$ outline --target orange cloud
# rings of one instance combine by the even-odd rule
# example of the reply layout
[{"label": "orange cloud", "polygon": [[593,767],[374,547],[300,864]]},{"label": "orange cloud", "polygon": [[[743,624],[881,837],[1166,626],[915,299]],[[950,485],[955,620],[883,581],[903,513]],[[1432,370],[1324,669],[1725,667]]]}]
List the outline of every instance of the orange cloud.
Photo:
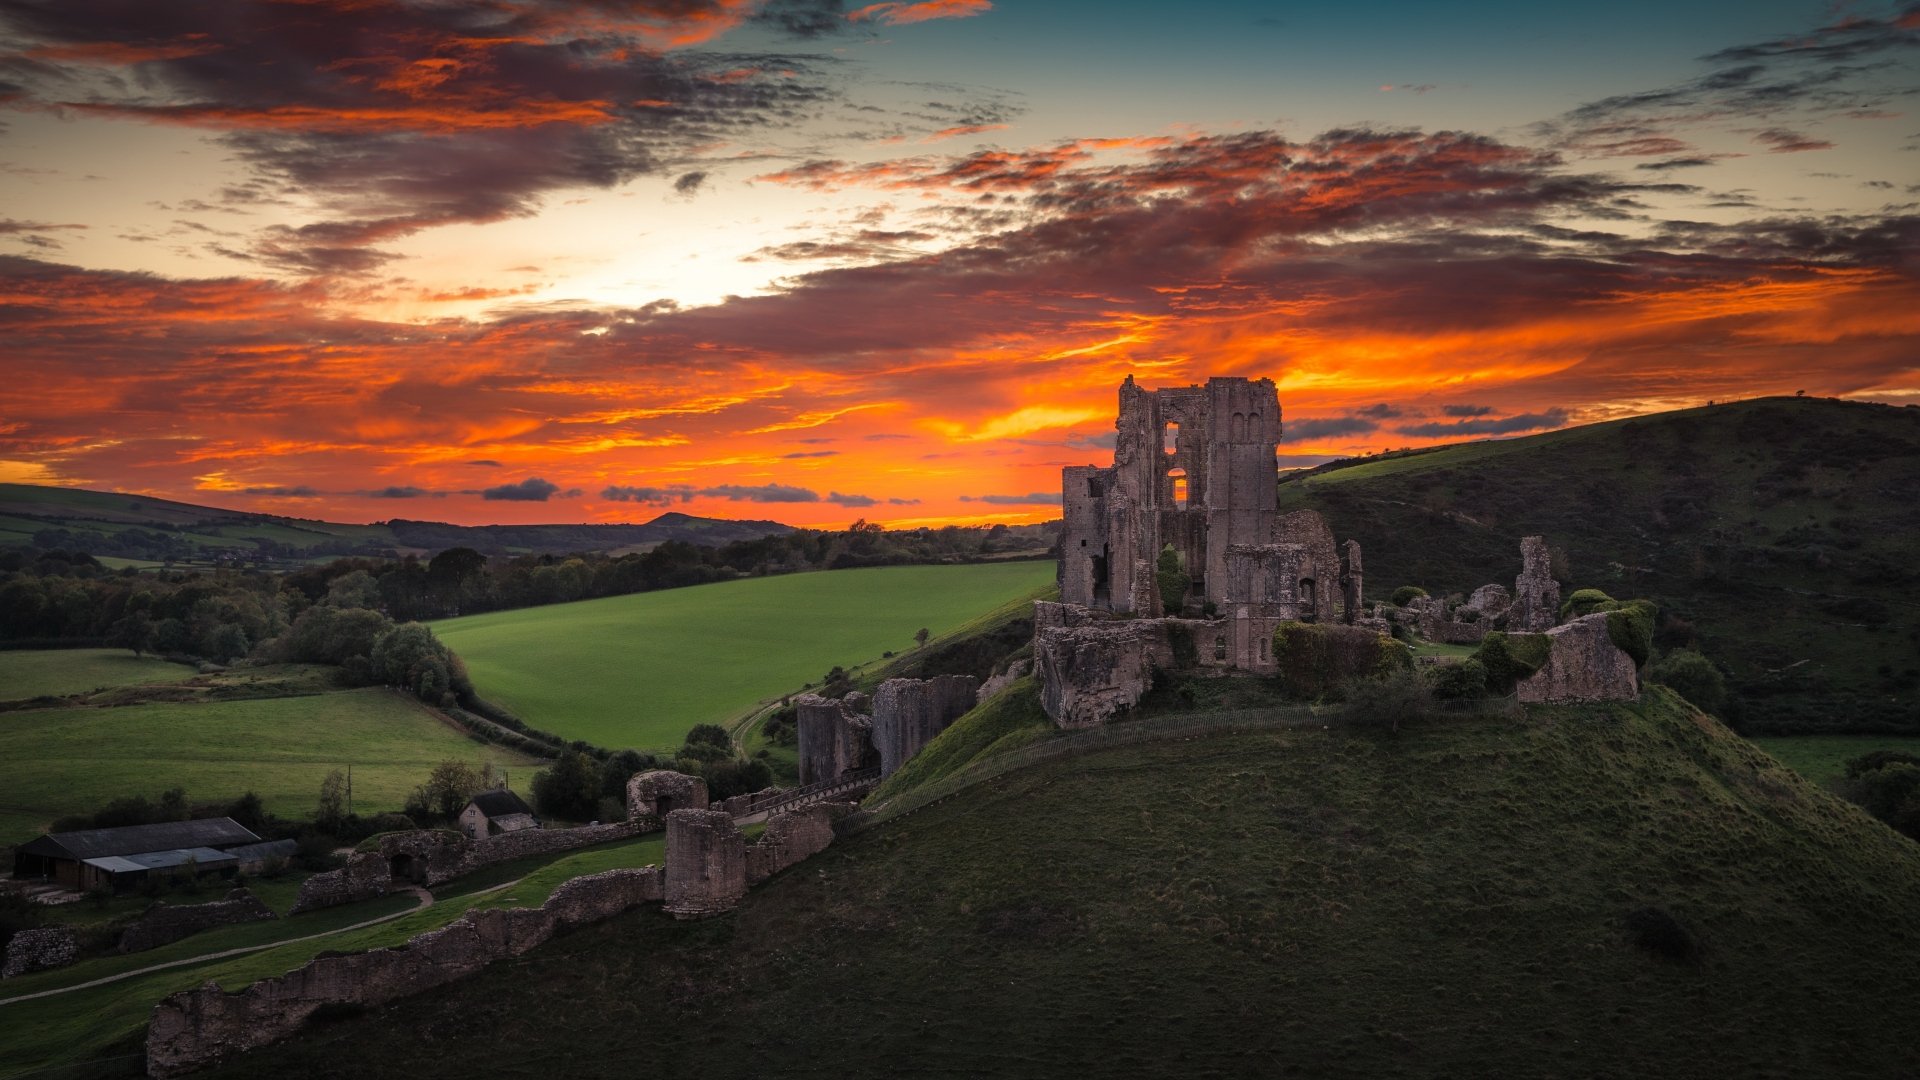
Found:
[{"label": "orange cloud", "polygon": [[887,2],[871,4],[848,13],[847,18],[854,22],[877,22],[889,25],[904,25],[939,19],[965,18],[984,14],[994,8],[990,0],[920,0],[920,2]]}]

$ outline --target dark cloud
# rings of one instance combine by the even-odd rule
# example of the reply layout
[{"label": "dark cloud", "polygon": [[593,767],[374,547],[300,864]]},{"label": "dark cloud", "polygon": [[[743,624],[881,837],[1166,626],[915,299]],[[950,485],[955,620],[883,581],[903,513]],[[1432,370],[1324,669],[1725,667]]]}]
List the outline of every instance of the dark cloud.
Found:
[{"label": "dark cloud", "polygon": [[993,505],[1059,505],[1062,501],[1062,494],[1058,492],[1036,492],[1024,495],[1002,494],[993,494],[976,496],[966,495],[959,496],[961,502],[975,502]]},{"label": "dark cloud", "polygon": [[840,451],[830,450],[820,451],[792,452],[781,456],[785,459],[797,459],[830,457],[839,455]]},{"label": "dark cloud", "polygon": [[1379,403],[1356,410],[1357,415],[1377,420],[1398,418],[1404,415],[1398,407],[1384,403]]},{"label": "dark cloud", "polygon": [[501,462],[489,459],[477,459],[466,462],[470,466],[494,468],[499,468],[504,467]]},{"label": "dark cloud", "polygon": [[241,488],[243,494],[290,498],[316,498],[325,494],[308,485],[298,485],[294,486],[262,486]]},{"label": "dark cloud", "polygon": [[1442,411],[1444,415],[1457,418],[1476,418],[1490,415],[1495,411],[1492,407],[1468,404],[1451,404],[1442,406]]},{"label": "dark cloud", "polygon": [[510,501],[545,502],[561,490],[559,486],[539,477],[531,477],[516,483],[506,484],[481,490],[480,495],[485,501]]},{"label": "dark cloud", "polygon": [[761,503],[809,503],[822,501],[818,492],[798,487],[771,483],[763,485],[746,486],[740,485],[719,485],[700,489],[701,495],[726,499],[730,501],[745,501]]},{"label": "dark cloud", "polygon": [[613,501],[631,502],[664,507],[676,503],[688,503],[695,497],[696,488],[684,485],[675,485],[664,487],[609,486],[601,491],[601,498]]},{"label": "dark cloud", "polygon": [[691,195],[699,191],[710,176],[706,171],[690,171],[677,177],[673,185],[675,191],[680,194]]},{"label": "dark cloud", "polygon": [[811,39],[843,32],[850,28],[842,0],[768,0],[752,18],[755,23],[772,27],[795,37]]},{"label": "dark cloud", "polygon": [[1835,144],[1829,141],[1809,137],[1797,132],[1784,128],[1771,128],[1756,133],[1753,137],[1754,141],[1767,146],[1772,153],[1790,153],[1832,149]]},{"label": "dark cloud", "polygon": [[366,497],[386,499],[411,499],[429,496],[437,496],[443,493],[429,491],[415,486],[389,486],[384,488],[360,493]]},{"label": "dark cloud", "polygon": [[1672,158],[1659,161],[1636,164],[1637,169],[1651,171],[1675,171],[1683,169],[1703,167],[1715,164],[1723,155],[1700,155],[1688,157]]},{"label": "dark cloud", "polygon": [[1285,441],[1309,440],[1369,433],[1379,428],[1377,421],[1361,416],[1348,416],[1284,421],[1282,436]]},{"label": "dark cloud", "polygon": [[1404,426],[1397,429],[1401,434],[1426,438],[1441,438],[1511,434],[1528,431],[1550,430],[1565,426],[1570,418],[1568,411],[1557,406],[1541,412],[1486,419],[1464,419],[1450,423],[1436,422]]},{"label": "dark cloud", "polygon": [[847,507],[861,508],[874,506],[879,504],[879,500],[869,496],[856,494],[844,494],[837,492],[831,492],[826,498],[827,502]]},{"label": "dark cloud", "polygon": [[917,505],[921,504],[923,500],[916,498],[896,498],[887,498],[887,504],[896,506]]}]

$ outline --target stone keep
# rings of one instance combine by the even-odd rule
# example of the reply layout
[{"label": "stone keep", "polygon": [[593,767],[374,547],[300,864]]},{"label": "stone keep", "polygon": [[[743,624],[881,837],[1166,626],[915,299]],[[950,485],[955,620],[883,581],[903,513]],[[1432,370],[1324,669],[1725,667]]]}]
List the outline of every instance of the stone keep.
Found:
[{"label": "stone keep", "polygon": [[845,773],[866,767],[872,748],[872,720],[855,711],[859,701],[830,699],[810,693],[795,698],[799,776],[801,786],[834,779]]},{"label": "stone keep", "polygon": [[667,816],[667,826],[664,883],[664,910],[678,918],[691,919],[723,913],[736,907],[747,890],[747,866],[745,840],[728,813],[708,810],[677,810]]},{"label": "stone keep", "polygon": [[926,680],[900,678],[885,681],[873,696],[872,739],[879,752],[882,777],[889,776],[955,720],[974,707],[978,697],[978,679],[972,676],[945,675]]},{"label": "stone keep", "polygon": [[1535,633],[1547,631],[1557,623],[1561,588],[1552,575],[1550,557],[1544,536],[1522,537],[1521,548],[1523,567],[1517,579],[1507,625],[1508,631]]}]

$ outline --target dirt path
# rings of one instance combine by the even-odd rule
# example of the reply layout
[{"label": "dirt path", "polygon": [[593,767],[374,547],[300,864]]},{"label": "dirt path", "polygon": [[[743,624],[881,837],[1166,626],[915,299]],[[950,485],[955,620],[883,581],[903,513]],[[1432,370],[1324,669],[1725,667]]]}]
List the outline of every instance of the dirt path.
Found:
[{"label": "dirt path", "polygon": [[[416,895],[419,900],[415,907],[347,926],[301,937],[214,952],[153,965],[81,983],[8,998],[0,999],[0,1006],[62,994],[109,984],[176,967],[188,966],[342,934],[387,922],[424,910],[434,903],[432,895],[424,889],[415,887],[404,890]],[[518,883],[514,881],[481,892],[489,892]]]}]

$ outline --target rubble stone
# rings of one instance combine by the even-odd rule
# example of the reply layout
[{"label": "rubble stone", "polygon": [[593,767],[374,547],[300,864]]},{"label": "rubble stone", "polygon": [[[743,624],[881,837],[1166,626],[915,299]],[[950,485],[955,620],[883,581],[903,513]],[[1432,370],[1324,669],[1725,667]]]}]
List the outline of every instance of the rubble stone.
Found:
[{"label": "rubble stone", "polygon": [[1046,629],[1036,639],[1036,663],[1041,683],[1043,708],[1059,728],[1095,727],[1137,703],[1152,683],[1143,623],[1128,621]]},{"label": "rubble stone", "polygon": [[233,889],[222,900],[201,904],[177,906],[158,900],[122,933],[118,946],[120,953],[139,952],[159,947],[214,927],[275,919],[275,913],[247,889]]},{"label": "rubble stone", "polygon": [[802,786],[836,778],[844,773],[868,767],[869,759],[875,757],[872,746],[872,720],[851,709],[845,701],[805,693],[795,699],[800,782]]},{"label": "rubble stone", "polygon": [[34,972],[68,966],[76,961],[78,950],[77,939],[73,929],[66,927],[48,927],[17,931],[8,942],[4,963],[0,968],[0,978],[10,978]]}]

